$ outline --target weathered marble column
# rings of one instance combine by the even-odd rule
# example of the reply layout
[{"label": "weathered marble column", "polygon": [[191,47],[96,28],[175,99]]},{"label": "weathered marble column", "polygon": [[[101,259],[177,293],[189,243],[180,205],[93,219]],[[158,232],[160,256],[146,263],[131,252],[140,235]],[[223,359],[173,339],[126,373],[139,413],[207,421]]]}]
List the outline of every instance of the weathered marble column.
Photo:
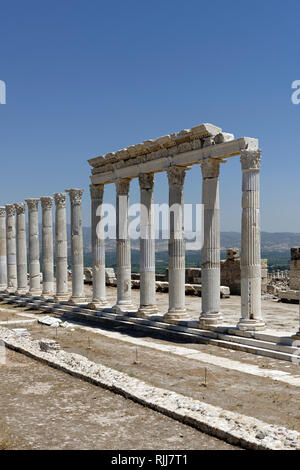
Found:
[{"label": "weathered marble column", "polygon": [[71,206],[71,253],[72,275],[72,295],[69,301],[70,304],[79,304],[86,301],[84,294],[84,270],[83,247],[82,215],[82,199],[83,189],[70,189],[65,191],[69,194]]},{"label": "weathered marble column", "polygon": [[130,179],[121,179],[116,182],[116,251],[117,265],[116,269],[117,275],[117,302],[113,309],[114,311],[119,312],[133,311],[137,308],[132,304],[131,297],[131,253],[129,231],[129,221],[128,217],[129,205],[129,195]]},{"label": "weathered marble column", "polygon": [[7,265],[6,244],[6,217],[5,219],[6,214],[5,207],[0,207],[0,291],[4,291],[7,287]]},{"label": "weathered marble column", "polygon": [[40,263],[39,256],[40,258],[39,246],[39,236],[38,213],[38,209],[39,199],[36,198],[26,199],[25,201],[28,207],[28,215],[29,237],[29,268],[30,286],[29,293],[32,295],[41,295],[40,274]]},{"label": "weathered marble column", "polygon": [[55,243],[56,265],[56,290],[55,301],[59,302],[64,301],[69,299],[68,292],[68,275],[67,252],[67,233],[66,210],[66,194],[62,193],[54,193],[55,207]]},{"label": "weathered marble column", "polygon": [[52,297],[54,292],[54,266],[53,243],[53,221],[52,214],[53,198],[49,196],[45,196],[40,198],[41,202],[42,212],[42,268],[43,278],[42,295],[46,297]]},{"label": "weathered marble column", "polygon": [[92,232],[91,236],[92,240],[92,256],[93,278],[93,297],[92,302],[87,306],[92,309],[100,309],[106,305],[106,289],[105,266],[105,240],[104,227],[101,221],[103,216],[102,209],[104,189],[104,185],[90,185],[91,203],[91,222]]},{"label": "weathered marble column", "polygon": [[136,316],[146,316],[152,314],[158,313],[155,296],[156,289],[155,282],[155,239],[153,215],[153,199],[154,177],[154,173],[149,173],[139,175],[140,195],[141,212],[140,217],[140,306]]},{"label": "weathered marble column", "polygon": [[24,203],[15,203],[16,217],[16,248],[17,270],[17,295],[23,294],[28,292],[27,283],[27,255],[26,232],[26,224],[25,211],[26,207]]},{"label": "weathered marble column", "polygon": [[185,252],[184,229],[184,200],[183,191],[186,168],[177,166],[169,168],[168,172],[169,192],[169,240],[168,247],[169,285],[169,310],[164,316],[165,321],[182,319],[186,316],[185,303]]},{"label": "weathered marble column", "polygon": [[201,281],[202,311],[199,322],[201,327],[207,327],[216,326],[221,323],[222,317],[220,310],[220,216],[219,193],[219,174],[220,160],[208,158],[201,163],[202,175],[202,203],[204,207],[204,224],[203,237],[202,260]]},{"label": "weathered marble column", "polygon": [[7,258],[7,292],[10,293],[15,292],[17,288],[17,277],[16,254],[16,240],[15,217],[15,208],[14,204],[10,204],[5,206],[6,212],[6,236]]},{"label": "weathered marble column", "polygon": [[243,150],[241,153],[241,162],[243,178],[242,185],[242,229],[241,252],[241,318],[237,326],[241,330],[256,330],[263,329],[265,325],[262,317],[261,306],[261,264],[260,241],[260,203],[259,199],[260,195],[260,185],[259,178],[260,160],[261,150],[253,151]]}]

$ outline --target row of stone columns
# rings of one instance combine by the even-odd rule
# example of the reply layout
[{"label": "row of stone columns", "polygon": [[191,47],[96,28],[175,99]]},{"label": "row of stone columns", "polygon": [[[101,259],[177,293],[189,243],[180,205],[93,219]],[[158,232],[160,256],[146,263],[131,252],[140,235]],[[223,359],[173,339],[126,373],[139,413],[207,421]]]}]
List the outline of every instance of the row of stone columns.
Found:
[{"label": "row of stone columns", "polygon": [[[82,213],[81,202],[83,190],[79,189],[68,189],[71,206],[71,247],[72,269],[72,295],[69,299],[68,288],[67,237],[67,224],[66,203],[67,195],[63,193],[54,193],[55,211],[55,245],[56,267],[56,288],[54,288],[53,220],[52,215],[53,198],[49,196],[38,199],[27,199],[28,215],[29,259],[29,291],[27,285],[27,254],[25,208],[25,203],[10,204],[0,208],[0,288],[19,294],[29,293],[34,296],[52,297],[54,294],[57,301],[68,300],[73,304],[85,302],[84,291],[83,236],[82,231]],[[40,274],[40,251],[38,210],[39,202],[41,202],[42,212],[42,265],[43,283],[41,291]]]},{"label": "row of stone columns", "polygon": [[[259,179],[260,151],[243,150],[241,154],[241,160],[243,177],[242,188],[242,224],[241,293],[241,318],[237,327],[243,330],[262,329],[264,325],[261,312],[260,233],[259,208]],[[200,326],[207,328],[219,325],[222,321],[222,315],[220,311],[220,225],[219,180],[220,160],[208,158],[201,163],[202,175],[202,202],[204,206],[204,242],[202,252],[202,311],[200,317]],[[184,205],[183,190],[186,168],[178,166],[168,168],[169,196],[169,308],[164,318],[170,322],[186,317],[185,302],[185,257],[184,234]],[[153,201],[154,173],[148,173],[139,175],[141,210],[140,237],[140,304],[137,315],[144,316],[158,312],[155,299],[155,247],[153,217]],[[118,312],[136,310],[131,301],[131,279],[130,240],[128,230],[128,215],[130,178],[124,178],[116,182],[117,235],[116,246],[117,274],[117,300],[114,310]],[[93,285],[93,298],[92,307],[97,308],[105,304],[105,273],[104,232],[97,233],[97,229],[104,230],[97,221],[101,214],[104,185],[91,185],[92,211]]]},{"label": "row of stone columns", "polygon": [[[242,189],[241,317],[238,327],[242,329],[261,329],[264,325],[261,314],[260,232],[259,209],[259,179],[260,151],[243,150],[241,154],[241,159],[243,178]],[[213,327],[221,324],[220,301],[220,229],[219,176],[220,160],[208,158],[201,163],[202,175],[202,202],[204,206],[204,243],[202,251],[202,309],[199,322],[202,327]],[[81,199],[83,190],[72,189],[67,191],[70,197],[71,211],[72,297],[68,296],[66,207],[66,194],[57,192],[54,196],[55,206],[56,301],[68,300],[75,304],[84,302],[84,278]],[[186,167],[174,166],[167,170],[169,186],[169,308],[164,318],[170,322],[186,317],[185,301],[184,199],[183,192]],[[25,203],[0,207],[0,287],[7,285],[8,291],[27,292],[27,268],[25,214]],[[41,294],[40,283],[38,205],[41,200],[42,212],[42,257],[43,287],[42,294],[46,297],[52,295],[54,290],[53,265],[52,197],[43,197],[39,199],[27,199],[29,228],[29,253],[30,295]],[[140,271],[140,305],[136,315],[143,316],[158,312],[155,297],[155,250],[153,210],[154,173],[139,175],[141,208]],[[116,181],[116,218],[117,234],[116,245],[117,279],[117,301],[113,309],[117,312],[137,312],[131,300],[131,257],[128,214],[130,177]],[[105,254],[103,216],[102,210],[104,185],[91,185],[93,281],[93,297],[89,307],[97,309],[106,304],[105,293]],[[15,228],[15,211],[17,215]]]}]

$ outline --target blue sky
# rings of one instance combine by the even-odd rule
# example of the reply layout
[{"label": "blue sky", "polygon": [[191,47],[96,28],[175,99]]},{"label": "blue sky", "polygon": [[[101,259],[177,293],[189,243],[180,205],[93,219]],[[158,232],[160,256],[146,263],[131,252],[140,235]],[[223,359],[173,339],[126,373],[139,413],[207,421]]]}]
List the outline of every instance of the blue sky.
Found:
[{"label": "blue sky", "polygon": [[[22,1],[0,1],[0,79],[7,83],[7,105],[0,105],[1,204],[21,201],[28,197],[47,195],[73,187],[83,187],[85,191],[83,206],[85,226],[90,222],[88,158],[209,121],[238,136],[259,137],[262,151],[261,188],[262,230],[300,232],[299,202],[300,198],[300,173],[299,142],[300,106],[291,103],[291,83],[300,78],[299,59],[299,25],[300,3],[296,1],[230,1],[205,2],[198,0],[133,1],[32,0]],[[222,230],[240,230],[241,173],[239,159],[235,157],[222,166],[220,182],[222,218]],[[185,202],[201,202],[201,173],[199,167],[193,167],[186,177]],[[167,202],[168,189],[165,174],[159,174],[156,179],[155,202]],[[105,197],[106,202],[114,201],[114,186],[108,185]],[[132,201],[139,201],[138,186],[136,180],[132,184]]]}]

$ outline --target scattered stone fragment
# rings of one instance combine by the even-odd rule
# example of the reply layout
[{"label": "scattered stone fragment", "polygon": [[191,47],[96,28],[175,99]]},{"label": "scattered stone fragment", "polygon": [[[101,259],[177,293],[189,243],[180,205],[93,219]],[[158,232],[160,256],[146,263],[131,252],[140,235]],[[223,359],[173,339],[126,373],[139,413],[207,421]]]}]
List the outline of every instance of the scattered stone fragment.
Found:
[{"label": "scattered stone fragment", "polygon": [[40,350],[46,352],[56,351],[60,349],[60,345],[56,341],[49,339],[41,339],[39,342]]}]

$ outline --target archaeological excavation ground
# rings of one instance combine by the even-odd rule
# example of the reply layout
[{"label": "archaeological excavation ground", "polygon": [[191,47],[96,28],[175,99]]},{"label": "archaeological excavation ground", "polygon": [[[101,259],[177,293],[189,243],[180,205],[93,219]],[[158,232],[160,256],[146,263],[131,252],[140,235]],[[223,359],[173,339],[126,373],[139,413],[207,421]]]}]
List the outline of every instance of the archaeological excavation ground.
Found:
[{"label": "archaeological excavation ground", "polygon": [[[92,267],[85,267],[83,246],[82,203],[83,190],[73,188],[60,193],[27,199],[22,203],[8,204],[0,208],[0,310],[1,384],[0,449],[96,449],[100,450],[131,449],[201,450],[250,449],[289,450],[300,449],[299,374],[300,343],[299,322],[299,247],[291,249],[291,267],[289,271],[268,272],[267,260],[261,259],[259,194],[261,151],[255,138],[237,138],[210,123],[201,125],[91,159],[91,239]],[[220,215],[219,184],[221,163],[240,155],[242,179],[241,202],[241,249],[227,248],[226,259],[220,260]],[[203,236],[201,268],[185,269],[184,187],[191,165],[198,165],[202,172]],[[168,223],[168,268],[165,275],[155,273],[154,189],[156,172],[166,172],[169,186]],[[106,233],[103,194],[109,183],[116,187],[116,269],[107,268],[105,261]],[[140,272],[133,274],[131,269],[130,182],[138,177],[140,192]],[[67,193],[70,201],[70,239],[67,232]]]}]

